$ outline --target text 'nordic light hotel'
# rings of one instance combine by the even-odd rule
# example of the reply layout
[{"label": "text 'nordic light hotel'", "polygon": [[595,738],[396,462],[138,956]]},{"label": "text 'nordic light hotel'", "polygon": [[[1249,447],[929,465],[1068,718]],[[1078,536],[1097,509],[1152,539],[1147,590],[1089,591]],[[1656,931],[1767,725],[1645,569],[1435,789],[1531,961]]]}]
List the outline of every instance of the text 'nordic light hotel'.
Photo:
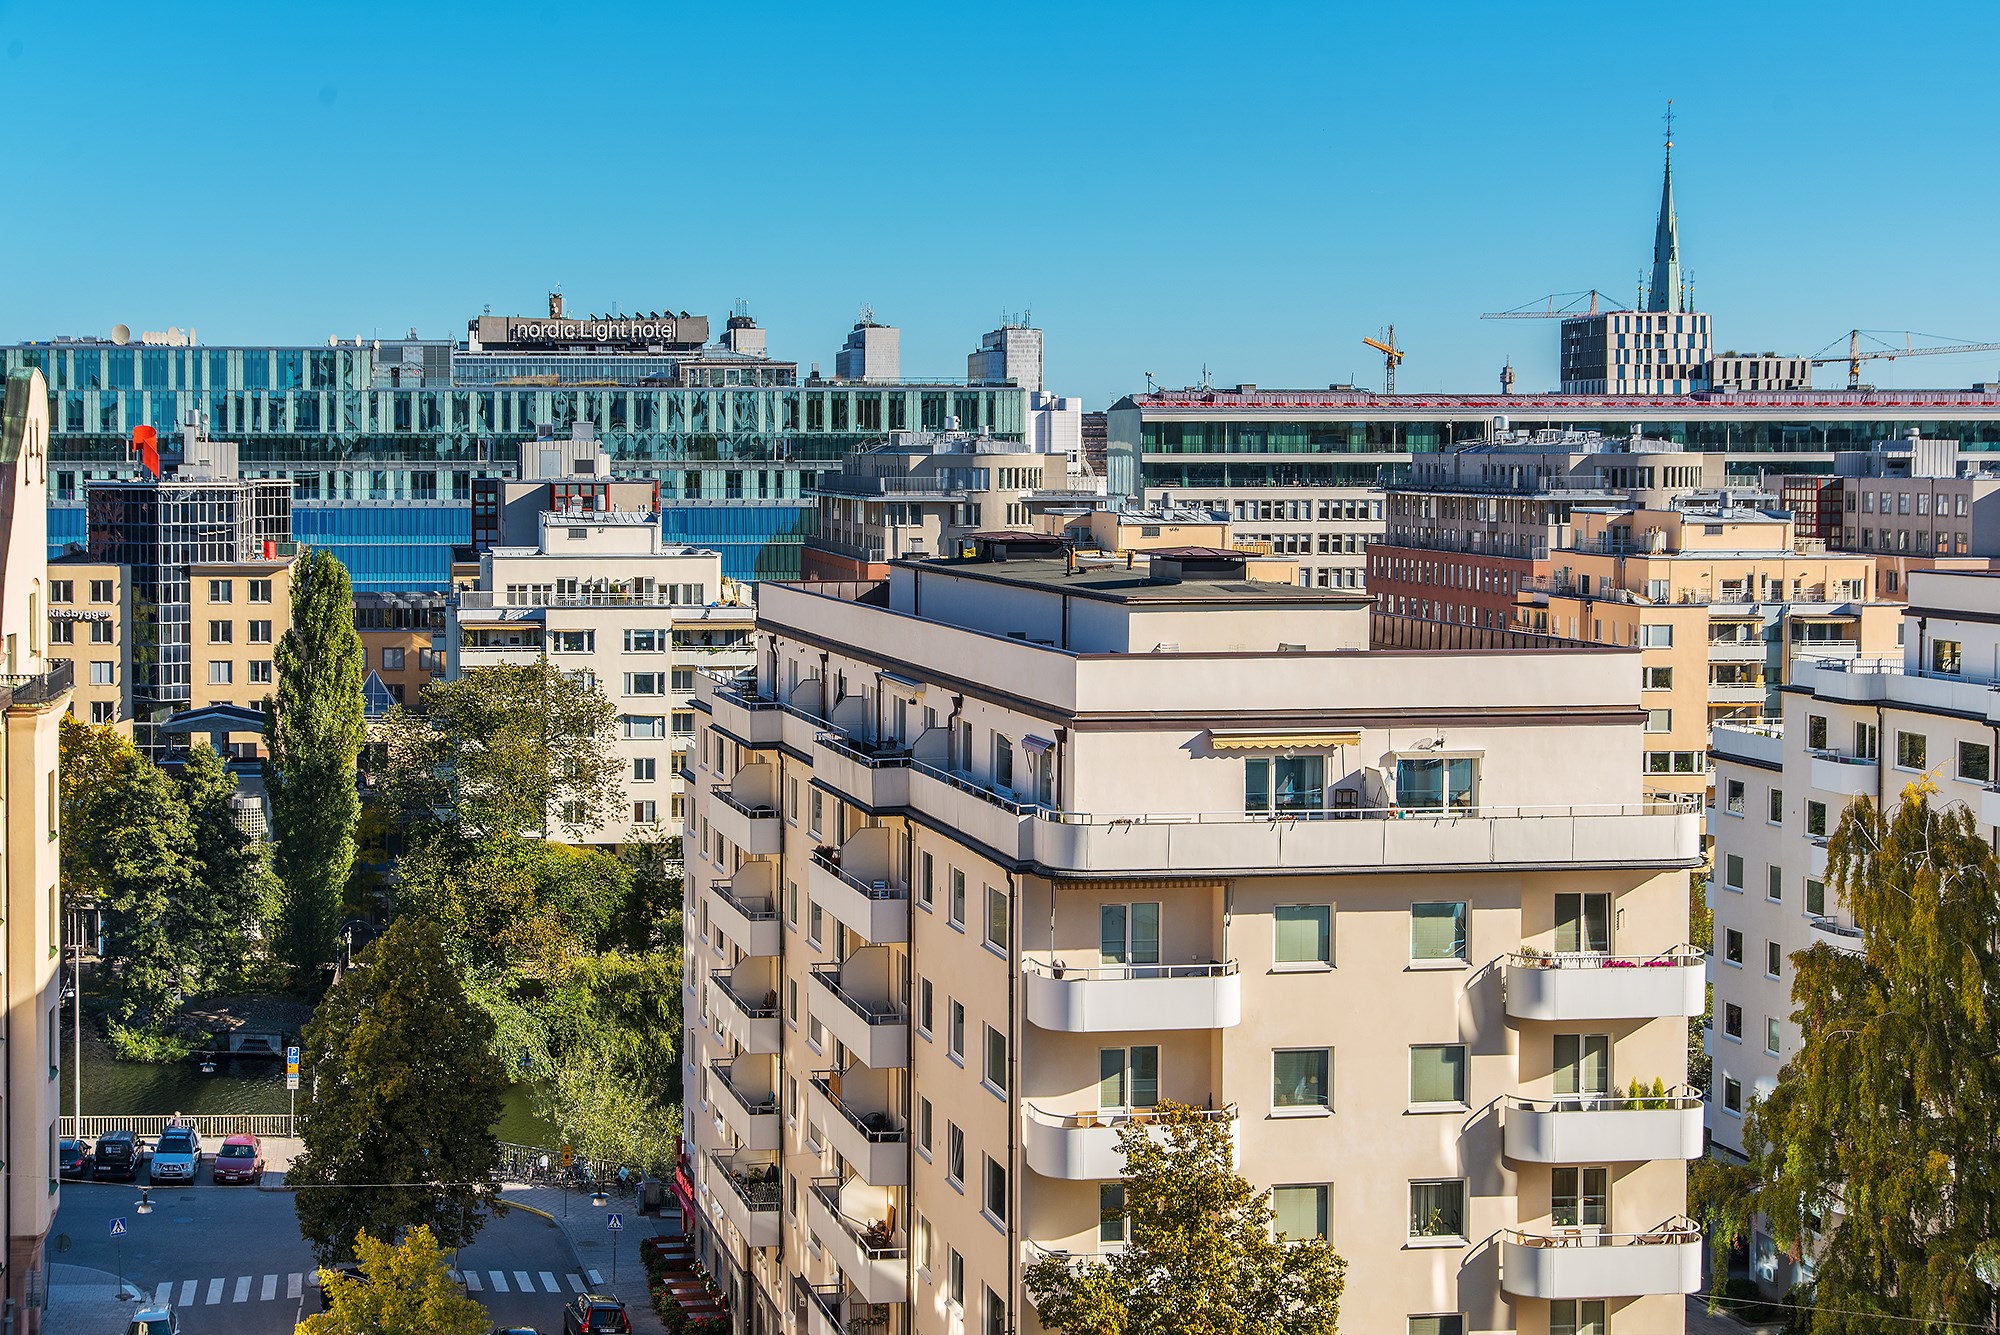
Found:
[{"label": "text 'nordic light hotel'", "polygon": [[[1116,1132],[1164,1099],[1195,1105],[1230,1126],[1247,1177],[1274,1190],[1280,1230],[1327,1235],[1350,1263],[1342,1329],[1396,1333],[1677,1331],[1699,1266],[1699,1236],[1683,1217],[1685,1161],[1701,1151],[1701,1109],[1684,1088],[1688,1017],[1702,1010],[1703,962],[1687,946],[1687,869],[1700,860],[1698,817],[1682,800],[1641,796],[1639,683],[1629,650],[1572,646],[1521,654],[1373,651],[1361,596],[1254,580],[1240,553],[1188,548],[1081,567],[1050,539],[988,534],[965,560],[892,563],[886,582],[761,587],[754,677],[698,680],[688,823],[687,1159],[677,1183],[705,1253],[749,1331],[1037,1332],[1022,1269],[1050,1251],[1087,1259],[1124,1244]],[[1660,1099],[1615,1096],[1660,1081]]]}]

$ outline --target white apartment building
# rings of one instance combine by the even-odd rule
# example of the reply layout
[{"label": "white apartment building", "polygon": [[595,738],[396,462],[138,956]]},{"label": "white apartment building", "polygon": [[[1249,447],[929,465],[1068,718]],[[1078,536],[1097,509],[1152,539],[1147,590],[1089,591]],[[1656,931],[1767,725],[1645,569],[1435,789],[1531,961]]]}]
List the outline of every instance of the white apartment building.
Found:
[{"label": "white apartment building", "polygon": [[448,676],[483,665],[547,658],[566,670],[587,673],[618,708],[616,747],[625,764],[622,818],[603,824],[589,842],[607,844],[679,830],[683,800],[680,777],[695,726],[690,702],[698,669],[731,670],[748,665],[753,612],[746,595],[722,577],[720,555],[711,550],[666,544],[654,514],[591,510],[543,513],[536,547],[495,547],[481,554],[476,588],[458,590],[450,601],[446,636]]},{"label": "white apartment building", "polygon": [[[1703,964],[1687,945],[1686,872],[1702,859],[1698,813],[1683,800],[1647,802],[1638,785],[1642,716],[1631,651],[1607,648],[1456,654],[1371,650],[1364,598],[1254,580],[1243,554],[1187,548],[1077,564],[1012,534],[966,559],[895,563],[879,583],[761,585],[753,674],[697,680],[698,733],[687,827],[687,1160],[675,1187],[745,1332],[1039,1332],[1022,1269],[1049,1252],[1088,1259],[1123,1244],[1116,1133],[1165,1098],[1199,1106],[1232,1129],[1245,1175],[1273,1189],[1282,1231],[1326,1234],[1349,1263],[1342,1329],[1403,1335],[1678,1331],[1700,1267],[1700,1235],[1685,1218],[1685,1161],[1701,1153],[1701,1105],[1685,1088],[1686,1020],[1703,1006]],[[1667,1096],[1634,1106],[1615,1091],[1660,1080]]]},{"label": "white apartment building", "polygon": [[1369,545],[1382,541],[1384,532],[1384,492],[1371,487],[1276,486],[1251,489],[1146,488],[1147,505],[1203,508],[1229,517],[1238,543],[1259,544],[1272,555],[1292,558],[1299,564],[1299,584],[1320,589],[1359,589],[1365,586]]}]

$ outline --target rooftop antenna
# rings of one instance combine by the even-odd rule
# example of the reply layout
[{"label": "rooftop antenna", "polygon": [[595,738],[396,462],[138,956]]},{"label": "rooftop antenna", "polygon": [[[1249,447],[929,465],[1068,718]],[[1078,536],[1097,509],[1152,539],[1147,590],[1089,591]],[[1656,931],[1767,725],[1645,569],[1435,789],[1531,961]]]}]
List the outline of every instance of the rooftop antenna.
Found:
[{"label": "rooftop antenna", "polygon": [[1147,391],[1149,393],[1155,392],[1156,388],[1155,380],[1152,372],[1146,371],[1144,375]]},{"label": "rooftop antenna", "polygon": [[872,304],[865,303],[860,307],[859,318],[859,323],[865,326],[874,325],[874,315]]}]

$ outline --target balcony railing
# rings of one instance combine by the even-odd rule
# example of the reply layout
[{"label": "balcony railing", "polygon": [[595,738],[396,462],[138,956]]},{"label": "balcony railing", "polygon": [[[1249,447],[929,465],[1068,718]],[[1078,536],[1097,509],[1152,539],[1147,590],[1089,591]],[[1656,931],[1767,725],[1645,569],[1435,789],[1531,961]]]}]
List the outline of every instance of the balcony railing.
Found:
[{"label": "balcony railing", "polygon": [[74,679],[74,664],[72,660],[51,659],[46,671],[33,674],[0,674],[0,690],[4,690],[11,703],[18,705],[32,705],[48,703],[72,688]]},{"label": "balcony railing", "polygon": [[871,1003],[843,989],[840,981],[841,965],[821,964],[811,966],[811,976],[853,1012],[871,1026],[901,1025],[908,1022],[907,1009],[891,1003]]},{"label": "balcony railing", "polygon": [[888,1113],[858,1113],[844,1102],[837,1091],[835,1083],[837,1073],[830,1070],[813,1072],[810,1078],[812,1084],[854,1129],[872,1144],[895,1144],[907,1142],[908,1128],[894,1125]]},{"label": "balcony railing", "polygon": [[1702,964],[1705,959],[1703,952],[1691,945],[1681,945],[1654,956],[1620,956],[1594,951],[1543,952],[1532,950],[1519,951],[1509,956],[1509,963],[1515,967],[1531,969],[1623,969],[1685,967]]},{"label": "balcony railing", "polygon": [[909,893],[906,886],[883,880],[864,882],[843,869],[839,863],[825,853],[815,850],[811,859],[813,863],[836,878],[850,889],[868,899],[878,901],[894,901],[906,899]]},{"label": "balcony railing", "polygon": [[1809,927],[1834,949],[1846,953],[1859,955],[1865,953],[1865,935],[1858,927],[1845,925],[1827,917],[1814,917],[1809,922]]},{"label": "balcony railing", "polygon": [[871,1261],[904,1259],[908,1253],[906,1237],[890,1230],[886,1220],[870,1225],[862,1224],[841,1212],[839,1196],[842,1179],[826,1177],[812,1179],[810,1189],[847,1233],[863,1257]]},{"label": "balcony railing", "polygon": [[779,813],[775,805],[751,805],[736,797],[726,785],[718,784],[711,787],[711,794],[720,802],[743,815],[753,819],[775,819]]},{"label": "balcony railing", "polygon": [[766,989],[766,1000],[753,1003],[746,999],[734,986],[732,973],[728,971],[712,971],[709,976],[712,983],[737,1009],[750,1019],[775,1019],[778,1013],[775,989]]},{"label": "balcony railing", "polygon": [[900,743],[873,743],[836,731],[823,731],[814,736],[817,743],[853,762],[869,767],[905,767],[916,763]]},{"label": "balcony railing", "polygon": [[1236,975],[1239,970],[1237,962],[1194,962],[1183,964],[1148,963],[1081,966],[1024,958],[1023,967],[1030,973],[1060,980],[1121,980],[1202,979]]},{"label": "balcony railing", "polygon": [[775,1163],[733,1163],[719,1153],[711,1151],[711,1160],[733,1192],[751,1212],[776,1212],[782,1204],[781,1174]]},{"label": "balcony railing", "polygon": [[733,1062],[723,1061],[709,1062],[711,1074],[734,1101],[750,1116],[775,1116],[778,1112],[778,1101],[775,1091],[765,1094],[754,1100],[744,1091],[737,1088],[731,1077]]},{"label": "balcony railing", "polygon": [[747,920],[751,922],[778,921],[779,913],[774,901],[766,896],[751,900],[740,898],[735,894],[733,880],[710,881],[709,890]]}]

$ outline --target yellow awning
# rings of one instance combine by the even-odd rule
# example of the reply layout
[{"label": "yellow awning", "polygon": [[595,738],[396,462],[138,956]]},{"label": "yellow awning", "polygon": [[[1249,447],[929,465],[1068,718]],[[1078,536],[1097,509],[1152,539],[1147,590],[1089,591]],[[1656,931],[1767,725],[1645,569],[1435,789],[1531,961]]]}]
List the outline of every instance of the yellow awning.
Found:
[{"label": "yellow awning", "polygon": [[1288,732],[1211,732],[1211,746],[1217,750],[1285,749],[1322,749],[1341,746],[1359,746],[1360,734],[1354,731]]}]

